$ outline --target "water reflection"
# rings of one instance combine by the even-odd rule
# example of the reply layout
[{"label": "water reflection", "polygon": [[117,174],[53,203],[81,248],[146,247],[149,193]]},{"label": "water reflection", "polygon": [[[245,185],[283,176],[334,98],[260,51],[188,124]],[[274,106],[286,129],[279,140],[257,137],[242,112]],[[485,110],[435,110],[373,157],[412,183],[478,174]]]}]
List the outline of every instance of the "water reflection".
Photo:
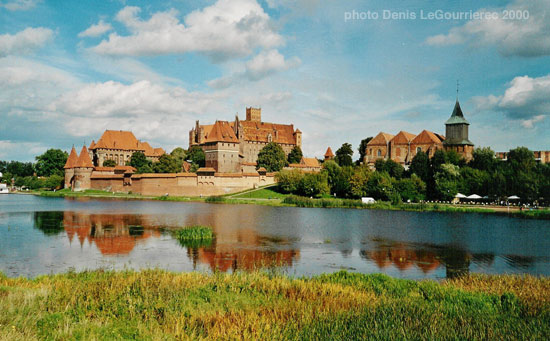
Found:
[{"label": "water reflection", "polygon": [[[547,230],[542,222],[520,221],[525,226],[516,226],[512,219],[471,215],[464,216],[389,212],[342,210],[327,210],[218,205],[134,202],[103,202],[91,200],[84,205],[80,202],[64,201],[60,211],[0,214],[0,231],[6,238],[0,241],[0,270],[15,275],[62,271],[74,265],[87,269],[105,266],[124,267],[129,264],[133,268],[160,267],[176,271],[206,270],[226,272],[278,267],[291,274],[312,275],[344,268],[364,273],[381,272],[399,277],[414,278],[438,278],[459,276],[470,272],[550,274]],[[190,225],[213,226],[215,238],[210,245],[180,245],[167,230]],[[34,234],[12,227],[16,221],[32,230],[32,226],[37,229]]]}]

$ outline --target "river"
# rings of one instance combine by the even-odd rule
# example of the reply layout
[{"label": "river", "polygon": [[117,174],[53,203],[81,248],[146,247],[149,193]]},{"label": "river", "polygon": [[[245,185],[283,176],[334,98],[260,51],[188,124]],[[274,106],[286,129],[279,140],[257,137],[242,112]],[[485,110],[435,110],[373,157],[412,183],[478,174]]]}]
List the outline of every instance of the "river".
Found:
[{"label": "river", "polygon": [[[174,202],[53,198],[11,194],[0,196],[0,271],[11,277],[21,276],[32,277],[43,274],[100,269],[128,269],[161,268],[178,272],[256,270],[278,271],[293,276],[311,275],[344,270],[365,273],[384,273],[397,278],[424,279],[441,279],[471,272],[496,274],[512,273],[550,276],[550,221],[528,220],[488,214],[465,213],[410,212],[371,210],[304,208]],[[183,246],[171,236],[170,230],[196,224],[212,226],[216,237],[210,245],[195,247]]]}]

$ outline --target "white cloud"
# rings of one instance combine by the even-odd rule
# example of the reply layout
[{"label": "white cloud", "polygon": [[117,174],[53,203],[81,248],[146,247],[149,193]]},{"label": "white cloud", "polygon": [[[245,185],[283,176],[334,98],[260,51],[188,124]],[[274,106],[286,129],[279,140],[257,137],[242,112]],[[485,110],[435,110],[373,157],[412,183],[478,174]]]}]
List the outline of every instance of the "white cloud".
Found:
[{"label": "white cloud", "polygon": [[35,7],[37,3],[41,2],[41,0],[17,0],[13,1],[0,1],[0,8],[4,7],[8,10],[13,11],[23,10],[22,11],[28,10]]},{"label": "white cloud", "polygon": [[[478,12],[495,12],[499,14],[498,19],[471,20],[462,26],[452,28],[447,34],[441,34],[427,38],[426,43],[430,45],[454,45],[468,42],[475,46],[484,46],[495,45],[500,53],[505,56],[511,56],[534,57],[550,55],[550,41],[549,37],[550,27],[550,2],[546,1],[522,0],[516,0],[505,8],[489,9],[482,9]],[[511,11],[515,14],[528,15],[528,19],[504,19],[504,10]]]},{"label": "white cloud", "polygon": [[0,35],[0,57],[4,57],[11,54],[23,54],[31,52],[43,46],[53,38],[53,31],[50,29],[41,27],[35,28],[30,28],[30,27],[13,35],[9,34]]},{"label": "white cloud", "polygon": [[87,136],[98,135],[106,129],[125,129],[132,130],[140,136],[162,140],[171,139],[179,141],[186,141],[187,129],[192,126],[192,122],[206,113],[224,109],[216,104],[221,96],[194,92],[190,92],[180,87],[167,88],[147,81],[141,81],[128,85],[112,81],[89,84],[76,91],[65,93],[49,106],[49,110],[62,113],[66,116],[65,127],[73,136]]},{"label": "white cloud", "polygon": [[179,22],[177,10],[155,13],[146,21],[139,18],[140,8],[136,7],[126,7],[118,13],[116,19],[125,25],[131,34],[127,36],[122,36],[117,33],[110,34],[108,39],[91,49],[96,53],[110,55],[128,55],[132,56],[149,55],[157,55],[192,52],[199,52],[209,56],[215,60],[226,60],[233,57],[242,57],[251,54],[255,48],[272,48],[283,44],[283,38],[272,29],[269,17],[255,0],[219,0],[214,4],[201,10],[194,11],[185,17],[184,23]]},{"label": "white cloud", "polygon": [[15,155],[28,154],[35,155],[39,155],[46,151],[48,148],[41,143],[35,142],[25,142],[6,140],[0,140],[0,159],[8,159],[8,156]]},{"label": "white cloud", "polygon": [[510,118],[514,120],[520,120],[521,125],[526,128],[532,128],[534,123],[541,122],[550,112],[550,75],[547,76],[532,78],[528,76],[515,77],[509,84],[503,95],[498,96],[492,95],[485,97],[475,97],[474,102],[478,110],[503,112]]},{"label": "white cloud", "polygon": [[107,32],[112,30],[112,27],[110,23],[106,23],[102,20],[101,20],[96,24],[94,24],[88,28],[84,31],[79,33],[77,37],[97,37],[102,35]]},{"label": "white cloud", "polygon": [[522,121],[521,124],[524,128],[532,129],[536,123],[543,121],[545,118],[545,116],[543,115],[540,115],[536,116],[531,119]]},{"label": "white cloud", "polygon": [[242,81],[243,80],[257,81],[267,77],[267,76],[299,66],[302,63],[298,57],[287,59],[281,54],[276,49],[266,51],[262,51],[252,59],[245,63],[244,70],[234,72],[228,76],[213,80],[208,83],[212,88],[225,88]]}]

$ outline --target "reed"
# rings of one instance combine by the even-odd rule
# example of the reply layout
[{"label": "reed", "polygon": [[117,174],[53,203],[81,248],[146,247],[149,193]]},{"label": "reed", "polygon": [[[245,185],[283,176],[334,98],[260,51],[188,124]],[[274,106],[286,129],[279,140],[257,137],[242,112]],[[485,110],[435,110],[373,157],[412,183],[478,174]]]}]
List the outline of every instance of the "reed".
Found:
[{"label": "reed", "polygon": [[378,274],[368,275],[341,272],[308,278],[296,278],[259,272],[227,274],[175,273],[159,270],[138,271],[99,271],[43,276],[35,279],[9,278],[0,274],[0,339],[19,340],[46,339],[56,340],[75,339],[370,339],[547,339],[550,334],[550,305],[547,297],[550,279],[525,276],[470,276],[462,279],[442,282],[401,280]]},{"label": "reed", "polygon": [[214,237],[213,231],[211,227],[196,225],[198,226],[191,226],[176,230],[172,231],[173,237],[178,240],[181,245],[187,247],[191,247],[195,248],[198,247],[207,246],[211,244]]}]

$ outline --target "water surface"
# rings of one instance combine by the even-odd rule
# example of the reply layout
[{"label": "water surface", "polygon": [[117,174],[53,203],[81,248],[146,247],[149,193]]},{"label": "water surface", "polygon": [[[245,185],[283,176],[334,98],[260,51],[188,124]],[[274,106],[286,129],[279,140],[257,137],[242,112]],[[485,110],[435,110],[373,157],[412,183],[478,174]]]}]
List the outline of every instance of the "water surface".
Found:
[{"label": "water surface", "polygon": [[[439,279],[469,272],[496,273],[525,273],[550,276],[550,225],[548,221],[519,219],[487,214],[383,211],[368,210],[277,207],[173,202],[48,198],[25,195],[2,195],[0,199],[0,270],[9,276],[26,276],[92,269],[137,269],[157,267],[175,271],[231,271],[273,268],[291,275],[311,275],[343,269],[365,273],[382,272],[395,277],[416,279],[429,278]],[[196,224],[212,226],[216,237],[210,245],[198,247],[183,246],[171,237],[170,230]]]}]

